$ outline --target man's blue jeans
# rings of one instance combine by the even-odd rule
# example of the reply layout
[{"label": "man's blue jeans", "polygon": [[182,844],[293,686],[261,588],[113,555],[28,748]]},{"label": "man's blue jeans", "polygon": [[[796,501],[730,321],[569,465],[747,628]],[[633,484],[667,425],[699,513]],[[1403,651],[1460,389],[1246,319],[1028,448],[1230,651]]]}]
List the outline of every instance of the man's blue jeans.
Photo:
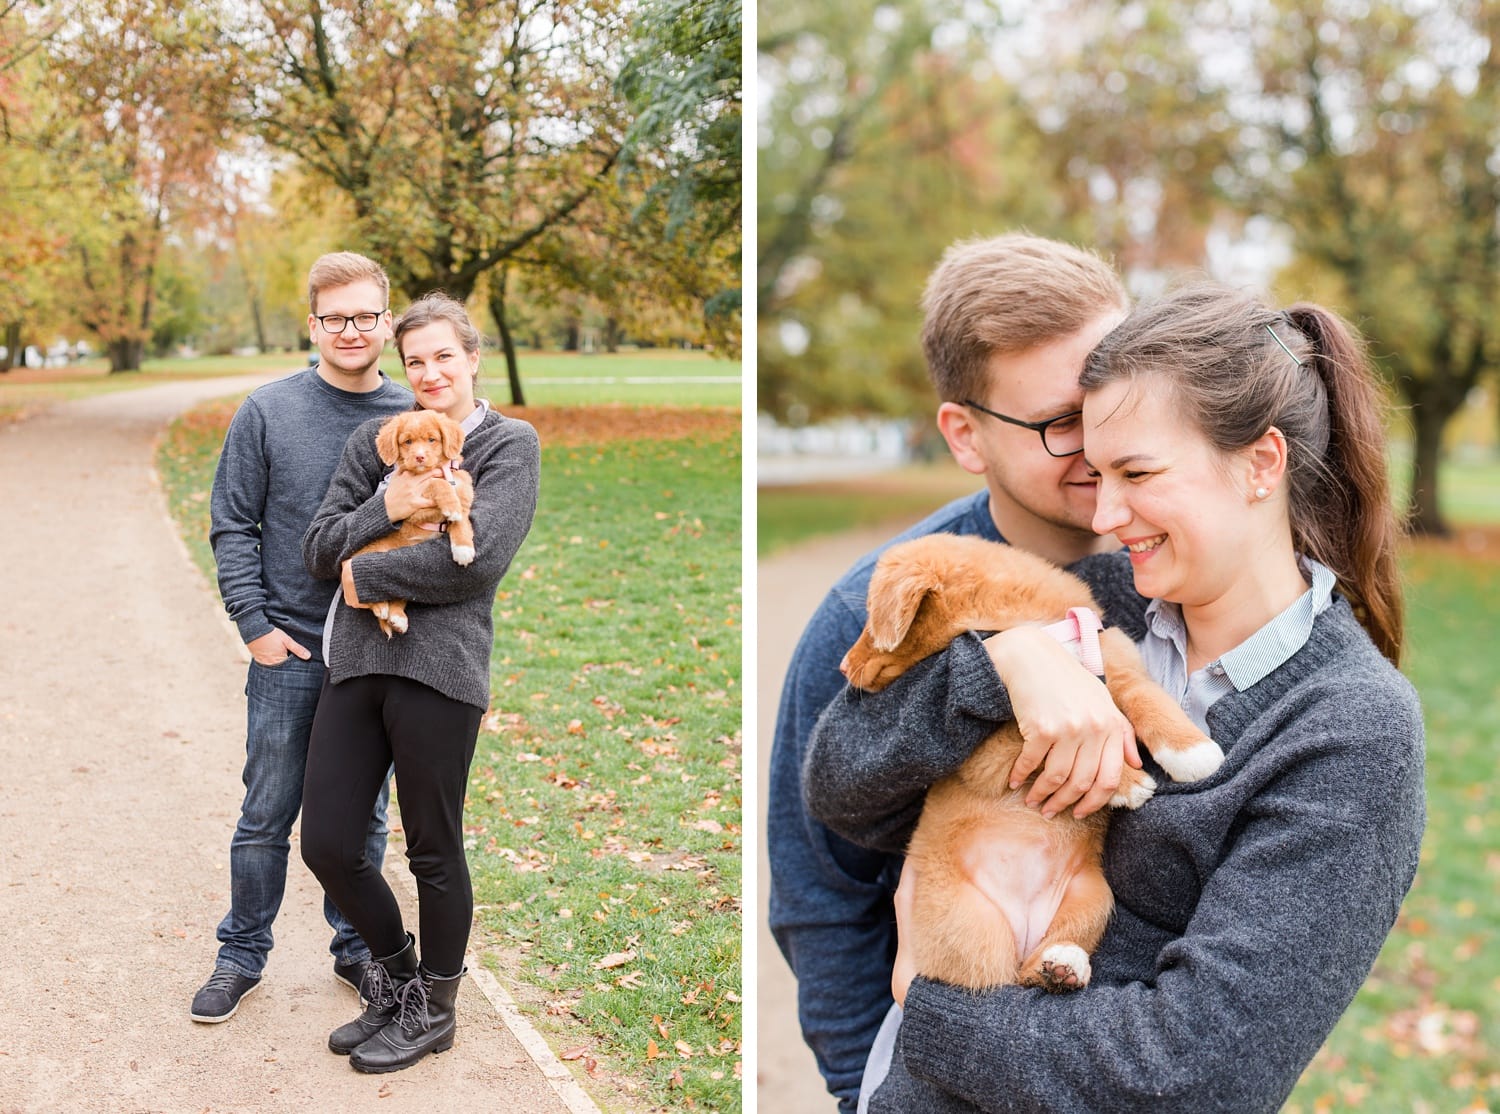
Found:
[{"label": "man's blue jeans", "polygon": [[[273,668],[251,662],[246,687],[248,711],[244,801],[230,851],[231,908],[216,930],[221,946],[216,965],[250,977],[260,977],[273,944],[272,927],[284,895],[292,828],[301,807],[309,736],[325,671],[323,663],[291,657]],[[338,963],[348,963],[369,957],[369,949],[334,905],[325,896],[324,915],[335,932],[330,950]],[[387,779],[372,814],[364,852],[379,871],[386,846],[389,783]]]}]

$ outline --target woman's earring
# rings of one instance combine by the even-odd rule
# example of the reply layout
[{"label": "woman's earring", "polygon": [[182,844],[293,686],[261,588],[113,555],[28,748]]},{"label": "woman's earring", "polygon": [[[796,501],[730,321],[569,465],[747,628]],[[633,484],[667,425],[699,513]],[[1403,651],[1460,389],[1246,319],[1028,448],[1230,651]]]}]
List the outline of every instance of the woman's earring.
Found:
[{"label": "woman's earring", "polygon": [[1255,489],[1254,494],[1257,500],[1264,500],[1269,496],[1270,490],[1263,486]]}]

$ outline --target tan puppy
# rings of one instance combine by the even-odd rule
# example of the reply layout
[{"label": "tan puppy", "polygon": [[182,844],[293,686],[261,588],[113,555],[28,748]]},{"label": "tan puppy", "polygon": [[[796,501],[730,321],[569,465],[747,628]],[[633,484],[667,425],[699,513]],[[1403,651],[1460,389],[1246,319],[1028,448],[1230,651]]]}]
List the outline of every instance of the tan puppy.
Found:
[{"label": "tan puppy", "polygon": [[[416,511],[390,534],[361,548],[351,556],[394,549],[436,539],[446,527],[454,562],[468,566],[475,557],[475,541],[469,514],[473,499],[472,476],[452,466],[459,461],[464,437],[462,426],[447,416],[432,410],[415,410],[398,414],[386,421],[377,433],[376,448],[381,460],[404,471],[419,475],[441,468],[444,475],[429,477],[420,487],[422,494],[433,500],[434,506]],[[373,610],[386,636],[409,629],[404,600],[359,602],[356,606]]]},{"label": "tan puppy", "polygon": [[[1107,811],[1076,819],[1069,808],[1049,821],[1025,804],[1027,785],[1011,791],[1008,780],[1024,740],[1011,722],[987,738],[956,773],[932,786],[906,855],[917,870],[912,942],[917,971],[924,976],[975,990],[1016,983],[1062,992],[1087,985],[1091,975],[1089,956],[1101,940],[1114,903],[1101,866]],[[1025,624],[1053,623],[1074,608],[1098,609],[1083,581],[1026,551],[972,537],[932,535],[894,546],[879,559],[869,589],[869,622],[840,667],[853,686],[875,692],[967,630],[999,631]],[[1158,762],[1174,780],[1201,780],[1219,767],[1224,755],[1150,678],[1131,639],[1116,629],[1099,632],[1108,691]],[[1112,805],[1137,808],[1151,796],[1156,784],[1148,774],[1127,766]]]}]

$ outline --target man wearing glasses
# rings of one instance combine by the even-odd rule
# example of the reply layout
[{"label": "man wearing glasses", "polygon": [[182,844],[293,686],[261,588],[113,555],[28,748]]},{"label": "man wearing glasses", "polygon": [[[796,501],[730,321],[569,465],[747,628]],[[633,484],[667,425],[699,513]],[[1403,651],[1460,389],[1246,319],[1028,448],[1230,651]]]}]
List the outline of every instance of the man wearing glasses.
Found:
[{"label": "man wearing glasses", "polygon": [[[310,578],[302,558],[301,539],[324,496],[349,435],[365,420],[411,409],[412,394],[379,371],[378,362],[392,332],[388,279],[381,266],[362,256],[341,251],[318,258],[310,271],[308,328],[319,355],[317,364],[255,390],[237,411],[226,435],[211,494],[211,534],[221,598],[252,656],[246,690],[248,710],[244,800],[230,849],[230,909],[216,930],[220,945],[213,973],[194,996],[189,1013],[195,1022],[227,1021],[259,983],[272,945],[272,927],[284,894],[291,831],[300,807],[309,733],[322,682],[321,630],[338,583]],[[357,989],[371,953],[329,900],[324,913],[333,930],[334,976]],[[386,793],[381,793],[367,834],[366,854],[379,870],[386,845]]]},{"label": "man wearing glasses", "polygon": [[[953,245],[928,281],[922,343],[938,398],[937,424],[958,464],[984,480],[984,489],[945,506],[888,544],[934,533],[973,535],[1026,548],[1090,580],[1088,556],[1118,548],[1116,541],[1092,533],[1096,486],[1083,459],[1080,376],[1086,354],[1125,314],[1126,295],[1111,267],[1089,252],[1045,239],[1017,234]],[[864,628],[868,583],[882,547],[859,561],[829,592],[799,641],[781,695],[771,759],[767,832],[771,870],[770,917],[772,932],[798,979],[799,1016],[804,1036],[843,1112],[854,1114],[866,1058],[889,1007],[896,930],[892,903],[901,860],[842,840],[809,815],[803,801],[802,762],[817,717],[844,687],[838,664]],[[1107,786],[1074,787],[1094,782],[1104,756],[1098,745],[1088,752],[1060,747],[1048,755],[1032,797],[1050,814],[1078,800],[1080,813],[1099,808],[1111,795]],[[1095,590],[1107,610],[1110,591]]]}]

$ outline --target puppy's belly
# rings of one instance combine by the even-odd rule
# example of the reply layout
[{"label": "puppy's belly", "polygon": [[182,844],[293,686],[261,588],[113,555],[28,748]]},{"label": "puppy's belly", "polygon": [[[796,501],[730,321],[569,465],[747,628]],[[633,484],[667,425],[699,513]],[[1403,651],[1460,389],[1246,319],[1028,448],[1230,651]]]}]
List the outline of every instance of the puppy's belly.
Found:
[{"label": "puppy's belly", "polygon": [[1018,958],[1029,956],[1038,946],[1058,910],[1067,887],[1080,865],[1076,848],[1066,846],[1043,831],[1017,831],[1017,826],[1002,824],[987,825],[967,834],[957,860],[964,874],[1010,923],[1016,942]]}]

